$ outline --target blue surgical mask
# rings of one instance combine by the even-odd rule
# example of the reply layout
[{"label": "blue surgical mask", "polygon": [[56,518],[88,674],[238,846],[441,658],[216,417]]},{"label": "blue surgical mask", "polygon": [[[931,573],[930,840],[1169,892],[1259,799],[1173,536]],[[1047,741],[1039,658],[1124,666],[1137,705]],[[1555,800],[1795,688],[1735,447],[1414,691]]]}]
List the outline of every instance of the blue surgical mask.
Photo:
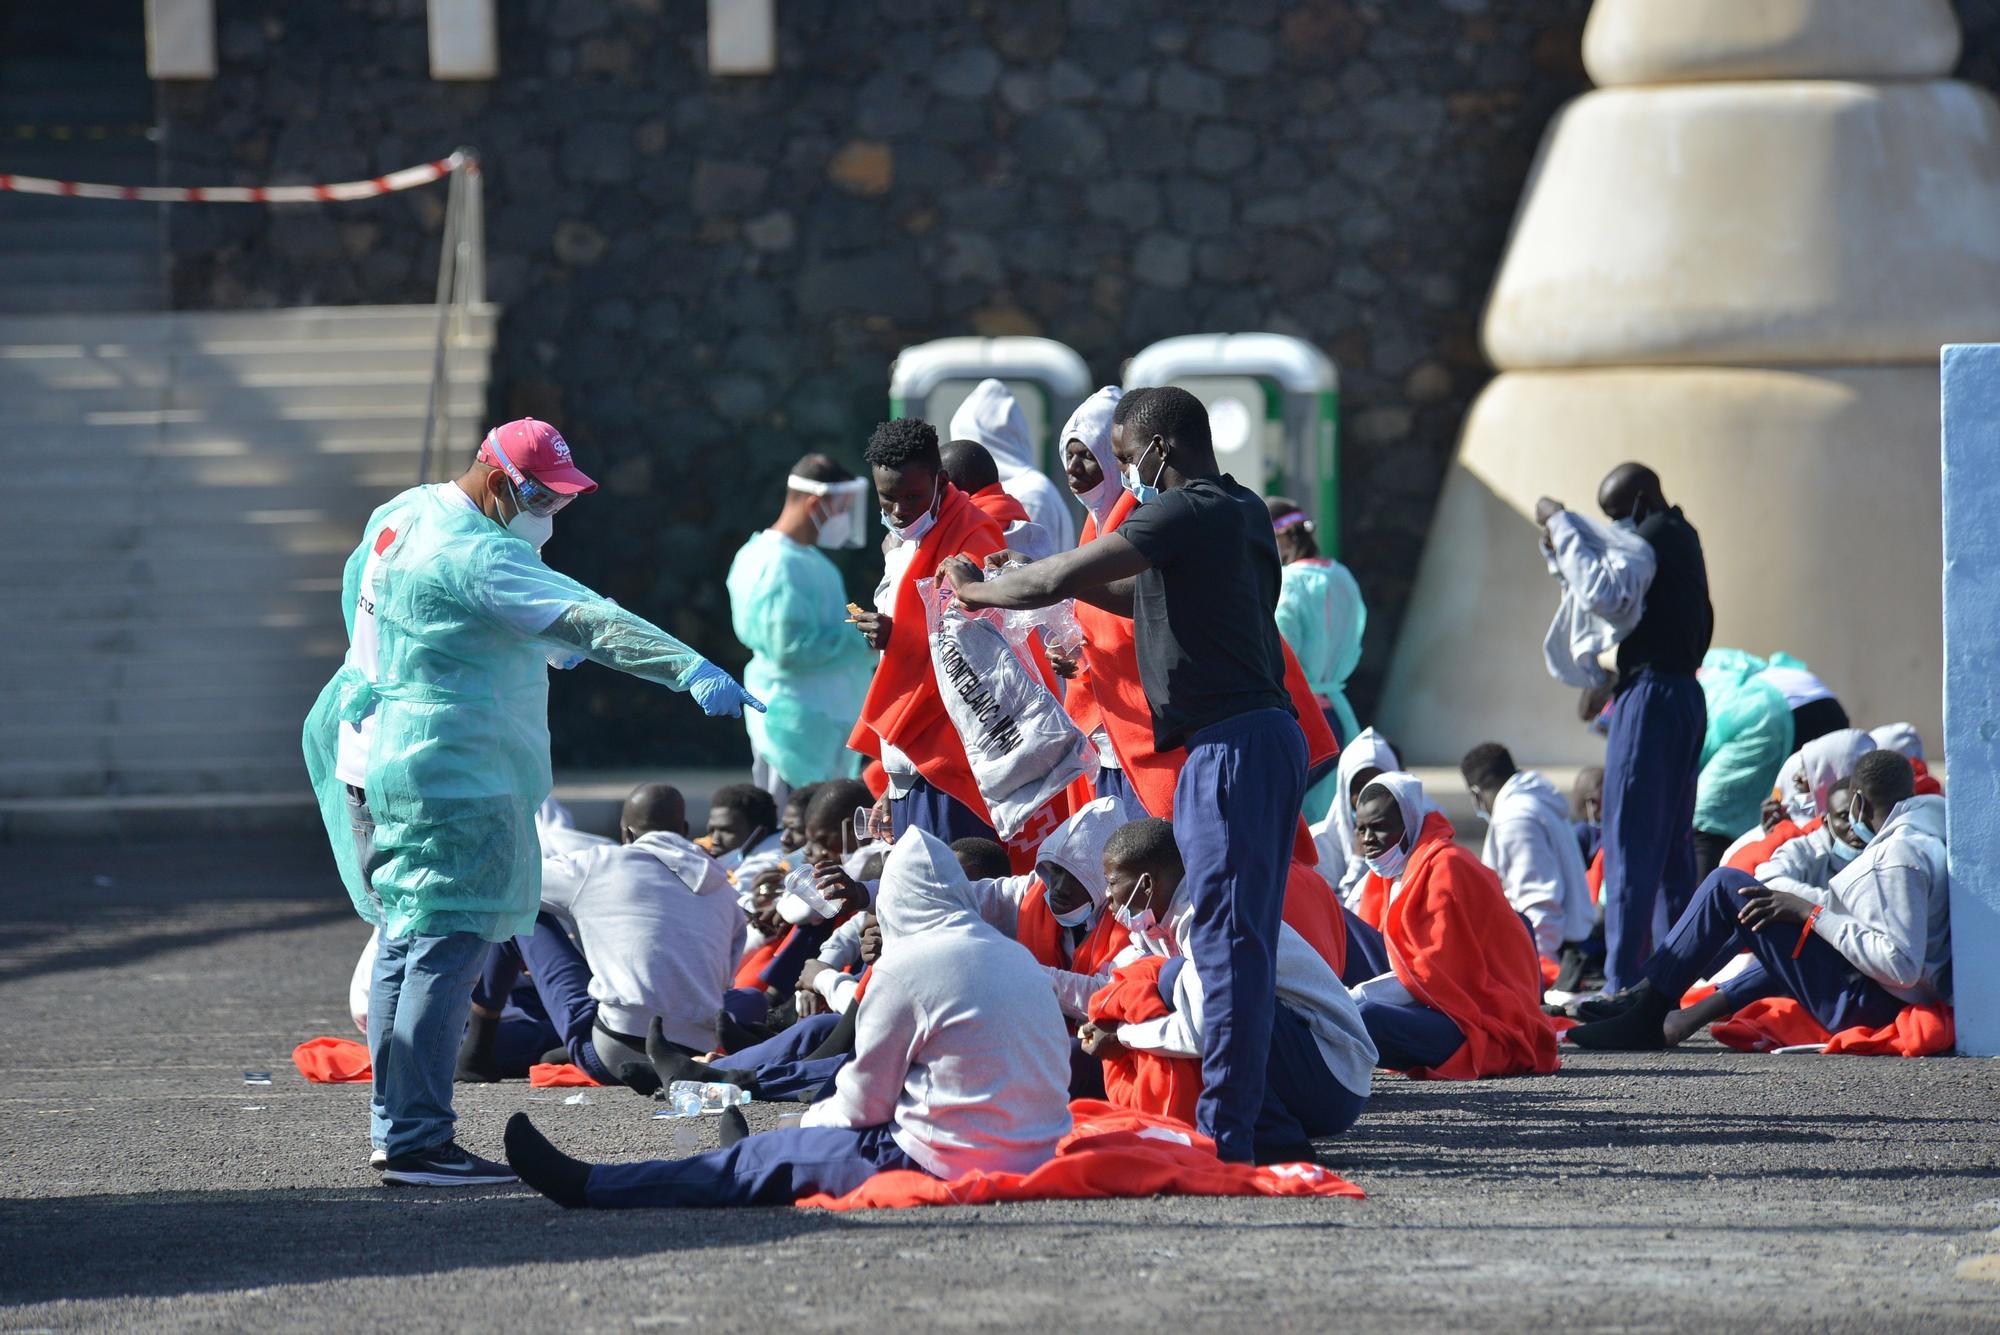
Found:
[{"label": "blue surgical mask", "polygon": [[887,511],[879,511],[883,526],[905,543],[918,543],[936,524],[942,485],[941,478],[936,486],[931,504],[925,514],[906,527],[896,527]]},{"label": "blue surgical mask", "polygon": [[1066,928],[1075,928],[1083,926],[1091,919],[1095,905],[1087,899],[1077,907],[1069,911],[1053,913],[1054,920],[1060,925]]},{"label": "blue surgical mask", "polygon": [[1834,835],[1829,828],[1828,832],[1831,855],[1836,864],[1844,867],[1855,859],[1861,850],[1856,848]]},{"label": "blue surgical mask", "polygon": [[1367,865],[1374,874],[1386,881],[1393,881],[1403,873],[1408,863],[1409,853],[1400,842],[1376,858],[1363,858]]},{"label": "blue surgical mask", "polygon": [[1854,836],[1862,840],[1865,845],[1873,842],[1877,834],[1862,818],[1863,805],[1858,799],[1850,809],[1849,823]]},{"label": "blue surgical mask", "polygon": [[1161,493],[1157,483],[1164,472],[1165,460],[1163,456],[1156,471],[1153,484],[1147,484],[1142,479],[1140,465],[1145,457],[1154,447],[1149,445],[1147,450],[1122,470],[1122,480],[1127,490],[1131,491],[1138,503],[1142,505],[1158,499]]}]

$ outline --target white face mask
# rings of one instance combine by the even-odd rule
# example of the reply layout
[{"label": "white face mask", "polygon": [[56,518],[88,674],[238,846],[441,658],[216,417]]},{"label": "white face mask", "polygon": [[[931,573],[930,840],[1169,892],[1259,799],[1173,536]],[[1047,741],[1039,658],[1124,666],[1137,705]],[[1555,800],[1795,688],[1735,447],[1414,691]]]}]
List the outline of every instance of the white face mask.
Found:
[{"label": "white face mask", "polygon": [[553,534],[553,516],[537,516],[523,510],[508,521],[506,528],[511,533],[527,542],[539,552]]},{"label": "white face mask", "polygon": [[1810,821],[1818,814],[1816,801],[1811,793],[1794,791],[1785,799],[1785,808],[1790,819],[1796,824],[1802,825]]},{"label": "white face mask", "polygon": [[1069,911],[1053,913],[1054,920],[1060,925],[1066,928],[1074,928],[1083,926],[1090,920],[1095,905],[1087,898],[1081,905]]},{"label": "white face mask", "polygon": [[1392,881],[1402,874],[1407,865],[1409,853],[1399,842],[1377,858],[1363,858],[1367,865],[1373,873],[1386,881]]},{"label": "white face mask", "polygon": [[918,543],[935,526],[943,482],[940,478],[935,488],[930,508],[919,518],[906,527],[897,527],[887,511],[880,511],[882,525],[905,543]]}]

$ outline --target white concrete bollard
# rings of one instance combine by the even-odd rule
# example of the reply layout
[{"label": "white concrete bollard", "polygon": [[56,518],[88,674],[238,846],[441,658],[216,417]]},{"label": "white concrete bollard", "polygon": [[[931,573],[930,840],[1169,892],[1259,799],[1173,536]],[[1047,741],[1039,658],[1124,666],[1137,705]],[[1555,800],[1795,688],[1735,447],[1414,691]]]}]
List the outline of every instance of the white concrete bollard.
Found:
[{"label": "white concrete bollard", "polygon": [[1944,757],[1949,769],[1946,791],[1949,835],[1954,1001],[1958,1051],[1971,1055],[2000,1056],[2000,344],[1963,344],[1943,347],[1941,372],[1944,577]]}]

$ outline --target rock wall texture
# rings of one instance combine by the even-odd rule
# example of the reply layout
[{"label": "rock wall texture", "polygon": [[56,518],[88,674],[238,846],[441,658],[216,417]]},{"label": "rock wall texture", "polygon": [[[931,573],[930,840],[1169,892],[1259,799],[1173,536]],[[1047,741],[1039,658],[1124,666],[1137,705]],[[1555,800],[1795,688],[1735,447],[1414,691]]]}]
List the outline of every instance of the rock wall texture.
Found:
[{"label": "rock wall texture", "polygon": [[[1301,335],[1329,351],[1342,370],[1345,549],[1373,610],[1358,699],[1373,700],[1464,410],[1488,374],[1475,339],[1480,310],[1541,130],[1557,106],[1586,87],[1579,56],[1587,0],[1234,0],[783,0],[779,72],[768,78],[712,78],[705,72],[702,7],[689,0],[504,0],[501,79],[449,85],[428,78],[422,0],[219,0],[220,77],[160,87],[164,181],[329,181],[369,175],[473,144],[486,160],[489,294],[505,306],[490,412],[558,422],[605,493],[560,522],[551,559],[737,668],[722,579],[733,551],[774,509],[785,468],[809,448],[857,460],[868,429],[886,413],[887,364],[905,344],[957,333],[1041,333],[1075,346],[1105,382],[1145,343],[1182,332],[1265,329]],[[370,204],[264,210],[175,207],[169,224],[174,303],[192,308],[430,300],[444,195],[436,188]],[[747,754],[738,725],[693,723],[687,703],[588,667],[553,692],[558,764],[634,765],[736,760]],[[1968,26],[1986,64],[2000,38],[1991,19]],[[852,558],[857,586],[874,552]]]}]

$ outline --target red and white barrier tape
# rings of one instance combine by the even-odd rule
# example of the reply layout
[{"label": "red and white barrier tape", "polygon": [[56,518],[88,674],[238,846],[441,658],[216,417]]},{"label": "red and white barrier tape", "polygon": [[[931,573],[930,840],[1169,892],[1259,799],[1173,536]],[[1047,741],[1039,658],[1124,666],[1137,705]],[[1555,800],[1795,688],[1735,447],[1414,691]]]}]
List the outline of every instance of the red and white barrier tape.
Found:
[{"label": "red and white barrier tape", "polygon": [[471,160],[464,152],[455,152],[447,158],[366,180],[320,185],[177,187],[119,186],[76,182],[0,173],[0,191],[99,199],[174,202],[304,203],[363,199],[430,184]]}]

